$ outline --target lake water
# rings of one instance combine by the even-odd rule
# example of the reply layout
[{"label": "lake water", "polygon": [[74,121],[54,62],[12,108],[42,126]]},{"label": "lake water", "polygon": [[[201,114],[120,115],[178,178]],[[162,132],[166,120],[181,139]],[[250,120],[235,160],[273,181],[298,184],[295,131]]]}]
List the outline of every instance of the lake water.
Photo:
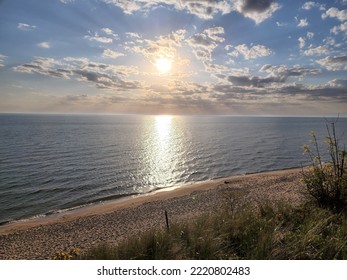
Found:
[{"label": "lake water", "polygon": [[[201,116],[197,117],[179,116],[112,116],[90,115],[46,115],[0,114],[0,223],[47,214],[79,206],[136,194],[146,193],[157,189],[234,175],[290,168],[308,164],[307,157],[303,157],[301,146],[310,140],[309,132],[314,130],[320,140],[326,136],[326,121],[322,118]],[[346,139],[347,119],[340,118],[337,124],[338,135],[342,140]]]}]

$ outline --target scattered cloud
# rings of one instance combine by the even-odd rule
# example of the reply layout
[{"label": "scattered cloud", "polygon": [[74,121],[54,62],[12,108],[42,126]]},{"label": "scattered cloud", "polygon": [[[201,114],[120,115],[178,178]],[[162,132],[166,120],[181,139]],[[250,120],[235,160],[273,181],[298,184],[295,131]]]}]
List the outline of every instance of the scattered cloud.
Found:
[{"label": "scattered cloud", "polygon": [[216,42],[224,42],[225,39],[222,37],[221,36],[222,34],[223,36],[225,32],[223,27],[217,26],[219,27],[212,27],[204,30],[204,33],[212,40]]},{"label": "scattered cloud", "polygon": [[136,0],[135,1],[119,0],[101,0],[104,2],[108,4],[112,4],[122,9],[125,14],[131,14],[137,11],[141,10],[141,2]]},{"label": "scattered cloud", "polygon": [[299,47],[302,48],[306,45],[306,39],[303,37],[299,37],[298,42],[299,40]]},{"label": "scattered cloud", "polygon": [[332,57],[328,56],[322,59],[316,61],[318,63],[328,70],[330,71],[347,70],[347,56],[345,55],[346,56],[342,56]]},{"label": "scattered cloud", "polygon": [[336,79],[334,79],[330,81],[329,80],[328,85],[335,88],[347,88],[347,80]]},{"label": "scattered cloud", "polygon": [[107,35],[111,36],[115,39],[119,39],[119,38],[118,34],[115,34],[113,30],[109,28],[102,28],[101,31]]},{"label": "scattered cloud", "polygon": [[228,0],[216,1],[205,1],[191,0],[187,1],[173,0],[136,0],[132,1],[122,0],[103,0],[105,3],[114,5],[123,10],[124,14],[132,14],[138,12],[146,13],[150,10],[162,5],[165,5],[173,7],[178,10],[185,11],[198,17],[204,19],[212,19],[214,15],[219,14],[217,13],[224,14],[230,13],[231,9],[231,6]]},{"label": "scattered cloud", "polygon": [[172,1],[175,2],[175,8],[179,10],[182,9],[186,11],[191,14],[198,16],[199,18],[206,19],[211,19],[217,14],[227,14],[231,12],[231,6],[228,1],[223,0],[221,1],[204,1],[193,0],[189,1]]},{"label": "scattered cloud", "polygon": [[281,82],[282,81],[286,81],[288,77],[302,77],[308,75],[317,75],[321,73],[322,72],[318,69],[309,69],[301,67],[299,65],[295,65],[295,66],[290,68],[285,65],[279,65],[275,66],[268,64],[266,64],[258,71],[263,72],[270,74],[270,76],[280,77]]},{"label": "scattered cloud", "polygon": [[106,49],[103,51],[103,55],[104,57],[117,58],[123,56],[124,56],[124,54],[119,52],[108,49]]},{"label": "scattered cloud", "polygon": [[336,44],[336,40],[332,37],[328,37],[324,39],[323,42],[328,46],[338,46],[338,44]]},{"label": "scattered cloud", "polygon": [[271,17],[274,12],[275,12],[282,7],[279,4],[274,1],[270,0],[235,0],[234,6],[235,10],[236,10],[245,16],[253,20],[257,24],[259,24],[265,20]]},{"label": "scattered cloud", "polygon": [[230,75],[226,78],[231,84],[235,86],[246,87],[262,88],[266,85],[270,83],[272,83],[283,82],[277,77],[269,77],[249,76],[244,76]]},{"label": "scattered cloud", "polygon": [[312,39],[314,37],[314,33],[312,32],[307,32],[307,35],[306,35],[308,39]]},{"label": "scattered cloud", "polygon": [[325,10],[325,5],[315,2],[311,1],[310,1],[303,3],[302,9],[307,10],[311,10],[313,8],[317,8],[321,10]]},{"label": "scattered cloud", "polygon": [[41,48],[48,49],[50,48],[50,46],[49,42],[40,42],[42,43],[38,43],[37,46]]},{"label": "scattered cloud", "polygon": [[308,26],[308,22],[306,18],[304,19],[302,19],[298,20],[298,25],[296,26],[300,27],[304,27]]},{"label": "scattered cloud", "polygon": [[141,35],[137,33],[133,32],[127,32],[125,33],[128,38],[139,38],[137,39],[141,38]]},{"label": "scattered cloud", "polygon": [[75,79],[82,82],[91,82],[95,84],[97,88],[104,89],[115,89],[125,91],[132,89],[144,88],[140,81],[132,81],[127,78],[130,73],[135,73],[134,68],[125,66],[119,67],[109,64],[96,63],[85,58],[78,58],[68,57],[60,61],[52,58],[45,58],[39,57],[30,63],[25,64],[13,67],[13,71],[31,74],[38,74],[57,78],[70,79]]},{"label": "scattered cloud", "polygon": [[330,53],[326,46],[320,46],[316,47],[311,47],[308,49],[304,51],[304,55],[308,56],[319,55],[326,55]]},{"label": "scattered cloud", "polygon": [[249,47],[245,44],[240,44],[242,45],[235,46],[233,51],[227,54],[233,57],[237,57],[237,56],[241,55],[247,60],[251,59],[255,59],[259,57],[263,57],[271,55],[272,53],[271,49],[270,49],[263,45],[256,45]]},{"label": "scattered cloud", "polygon": [[171,60],[175,58],[176,63],[180,64],[184,62],[179,58],[177,53],[177,49],[181,47],[186,34],[186,30],[181,29],[164,36],[157,36],[154,40],[146,39],[142,39],[137,37],[131,36],[135,41],[130,44],[127,41],[127,46],[124,48],[127,50],[135,53],[140,54],[150,61],[150,63],[155,64],[156,59],[160,57],[164,57]]},{"label": "scattered cloud", "polygon": [[332,33],[336,35],[341,32],[342,33],[344,33],[347,37],[347,22],[345,22],[337,26],[335,26],[329,31]]},{"label": "scattered cloud", "polygon": [[97,32],[93,33],[89,31],[89,35],[85,35],[84,38],[89,40],[90,41],[95,41],[101,43],[108,44],[113,42],[113,39],[108,37],[103,36],[99,36]]},{"label": "scattered cloud", "polygon": [[30,25],[26,23],[18,23],[17,28],[21,30],[28,31],[36,29],[36,26],[34,25]]},{"label": "scattered cloud", "polygon": [[0,55],[0,68],[4,67],[5,65],[4,66],[4,61],[6,57],[7,56],[5,56],[1,54]]},{"label": "scattered cloud", "polygon": [[[285,1],[265,0],[184,0],[100,0],[89,6],[78,7],[90,17],[91,8],[103,9],[107,6],[113,14],[115,9],[120,9],[115,14],[124,13],[112,22],[99,18],[91,31],[76,29],[72,33],[82,39],[74,48],[69,45],[70,34],[61,34],[53,41],[41,42],[49,30],[58,30],[59,22],[48,30],[43,26],[38,27],[28,24],[37,22],[28,18],[12,20],[12,25],[22,35],[31,35],[27,31],[35,29],[34,46],[49,50],[51,57],[35,57],[33,53],[30,58],[13,67],[3,67],[15,61],[0,54],[0,71],[12,71],[13,78],[20,73],[31,75],[31,83],[40,75],[48,77],[46,85],[50,85],[50,80],[69,80],[69,83],[60,83],[56,93],[46,93],[47,99],[52,95],[63,104],[81,104],[100,106],[95,111],[102,112],[114,105],[114,112],[180,113],[238,113],[232,110],[238,107],[243,115],[250,108],[254,108],[254,114],[270,111],[257,111],[260,107],[270,110],[274,108],[302,108],[316,104],[318,109],[328,106],[334,111],[334,104],[347,102],[345,72],[347,68],[347,58],[345,54],[347,31],[347,16],[341,1],[305,1],[289,4]],[[156,60],[163,57],[172,61],[172,69],[168,75],[160,75],[154,67]],[[84,93],[73,95],[68,87],[71,83],[82,84]],[[324,105],[306,101],[328,101]],[[11,54],[16,51],[3,49],[2,53]],[[74,0],[59,0],[64,4],[72,3]],[[88,57],[73,57],[79,52]],[[274,113],[285,114],[281,110],[273,109]],[[63,5],[58,5],[62,10],[67,8]],[[283,7],[288,10],[277,13]],[[17,42],[21,42],[21,36],[17,36]],[[290,17],[282,18],[284,12]],[[142,29],[149,24],[152,28]],[[293,22],[293,14],[298,15]],[[61,44],[58,40],[64,40],[65,44]],[[75,1],[76,6],[83,2]],[[18,46],[17,52],[22,51]]]},{"label": "scattered cloud", "polygon": [[[45,75],[46,76],[63,77],[68,78],[68,73],[70,73],[71,72],[66,73],[65,70],[58,68],[61,70],[52,70],[56,67],[59,67],[60,63],[56,60],[52,58],[37,57],[30,63],[28,63],[13,67],[13,71],[18,72],[32,74],[36,73],[37,74]],[[64,71],[59,71],[62,70]]]},{"label": "scattered cloud", "polygon": [[322,18],[325,19],[329,17],[331,18],[335,18],[342,22],[347,20],[347,9],[343,10],[338,10],[337,8],[333,7],[329,9],[324,13],[322,14]]},{"label": "scattered cloud", "polygon": [[148,13],[151,10],[163,5],[171,7],[177,10],[183,11],[196,16],[202,19],[208,20],[213,19],[214,16],[218,14],[228,14],[233,11],[237,11],[247,17],[259,24],[265,20],[271,17],[274,12],[278,10],[281,6],[273,0],[236,0],[233,4],[230,0],[210,1],[205,1],[191,0],[187,1],[175,0],[136,0],[132,1],[120,0],[101,0],[109,5],[114,5],[121,9],[126,14],[132,14],[136,12]]},{"label": "scattered cloud", "polygon": [[223,36],[225,32],[223,27],[214,27],[205,29],[202,33],[198,33],[190,37],[187,41],[188,44],[192,49],[195,56],[198,60],[202,61],[206,71],[209,72],[214,72],[217,74],[226,70],[226,67],[218,64],[212,63],[213,60],[212,55],[213,52],[216,47],[225,40]]},{"label": "scattered cloud", "polygon": [[267,73],[267,76],[258,76],[250,75],[246,72],[233,72],[233,75],[228,75],[223,78],[234,86],[237,86],[239,90],[242,89],[244,90],[249,87],[253,88],[257,88],[261,89],[265,87],[278,87],[278,84],[285,84],[288,80],[288,78],[292,77],[297,79],[301,79],[307,75],[317,75],[321,73],[319,69],[308,69],[297,66],[290,68],[284,65],[275,66],[269,64],[263,65],[259,71],[261,73]]}]

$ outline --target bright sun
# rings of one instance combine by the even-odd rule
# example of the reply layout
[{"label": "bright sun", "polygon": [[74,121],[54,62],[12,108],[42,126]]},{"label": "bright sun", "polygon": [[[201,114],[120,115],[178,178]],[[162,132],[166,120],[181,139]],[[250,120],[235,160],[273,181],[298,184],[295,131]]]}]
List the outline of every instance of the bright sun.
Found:
[{"label": "bright sun", "polygon": [[160,58],[156,59],[155,65],[158,71],[162,73],[168,73],[171,69],[172,65],[172,61],[166,58]]}]

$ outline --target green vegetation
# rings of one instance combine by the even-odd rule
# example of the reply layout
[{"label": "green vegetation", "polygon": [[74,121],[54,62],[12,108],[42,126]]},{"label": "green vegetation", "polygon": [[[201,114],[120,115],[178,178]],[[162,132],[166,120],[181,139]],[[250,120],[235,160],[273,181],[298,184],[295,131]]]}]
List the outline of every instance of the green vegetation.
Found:
[{"label": "green vegetation", "polygon": [[101,245],[90,250],[79,257],[83,259],[266,259],[347,259],[347,216],[343,213],[334,213],[327,209],[320,208],[311,203],[294,208],[287,205],[262,205],[252,211],[249,206],[237,211],[227,210],[222,212],[203,216],[189,223],[181,223],[170,226],[170,230],[153,230],[138,236],[131,237],[116,246]]},{"label": "green vegetation", "polygon": [[330,128],[327,124],[328,135],[325,142],[327,145],[328,151],[330,158],[330,162],[323,164],[317,139],[313,131],[311,133],[312,141],[311,139],[312,148],[308,145],[303,145],[304,153],[309,155],[311,162],[311,166],[309,170],[302,172],[305,185],[306,185],[308,192],[316,201],[320,207],[328,208],[336,212],[347,212],[347,171],[345,163],[347,156],[346,150],[340,148],[335,129],[335,123],[332,123]]}]

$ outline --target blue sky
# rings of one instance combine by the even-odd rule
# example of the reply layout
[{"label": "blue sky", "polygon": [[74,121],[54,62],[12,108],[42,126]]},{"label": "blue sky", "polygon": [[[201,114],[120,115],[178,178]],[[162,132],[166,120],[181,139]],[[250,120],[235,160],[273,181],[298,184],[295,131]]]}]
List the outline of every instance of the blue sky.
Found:
[{"label": "blue sky", "polygon": [[0,0],[0,112],[98,113],[133,114],[211,114],[234,115],[310,115],[327,116],[340,114],[347,116],[347,0],[313,1],[229,0],[214,1],[178,0],[137,0],[133,1],[117,0]]}]

